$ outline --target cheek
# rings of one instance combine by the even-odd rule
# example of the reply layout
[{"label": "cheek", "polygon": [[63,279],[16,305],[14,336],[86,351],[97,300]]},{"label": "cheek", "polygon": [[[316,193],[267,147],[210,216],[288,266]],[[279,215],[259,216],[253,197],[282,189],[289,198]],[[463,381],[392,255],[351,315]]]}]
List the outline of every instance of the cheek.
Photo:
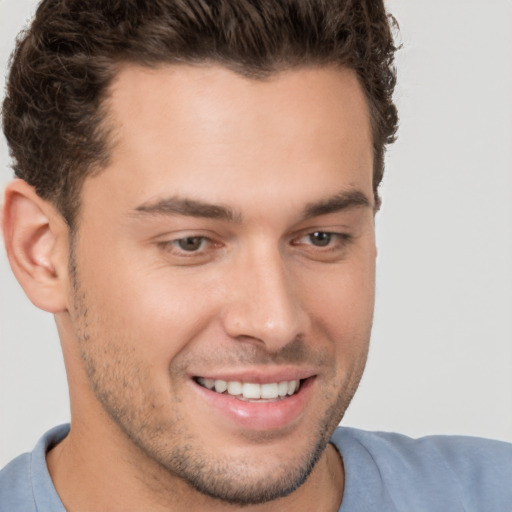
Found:
[{"label": "cheek", "polygon": [[358,258],[354,258],[353,264],[343,263],[316,277],[315,286],[306,285],[307,289],[304,294],[307,299],[307,311],[312,323],[313,336],[326,340],[337,368],[341,368],[344,375],[353,370],[362,371],[368,350],[374,309],[375,261],[370,251],[366,251]]},{"label": "cheek", "polygon": [[169,361],[185,347],[189,341],[195,337],[214,316],[215,306],[205,284],[184,275],[174,275],[166,268],[155,269],[110,253],[102,256],[102,265],[90,265],[84,258],[79,268],[81,287],[87,301],[89,328],[102,343],[112,343],[132,348],[139,353],[140,358],[150,364],[163,368],[167,368]]},{"label": "cheek", "polygon": [[371,258],[359,259],[356,265],[347,265],[341,264],[316,275],[314,280],[315,286],[311,286],[311,283],[303,283],[304,296],[308,297],[308,309],[313,317],[321,319],[333,328],[363,330],[370,328],[373,314],[375,286],[375,267]]}]

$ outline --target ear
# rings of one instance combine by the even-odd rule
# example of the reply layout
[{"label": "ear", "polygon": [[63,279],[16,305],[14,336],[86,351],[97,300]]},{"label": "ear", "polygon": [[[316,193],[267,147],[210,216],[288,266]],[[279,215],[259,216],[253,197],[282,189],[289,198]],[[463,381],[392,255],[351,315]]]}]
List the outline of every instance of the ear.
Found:
[{"label": "ear", "polygon": [[16,179],[6,186],[2,214],[2,228],[8,260],[15,275],[31,302],[39,308],[52,313],[58,313],[66,310],[68,283],[69,229],[62,216],[53,205],[38,196],[34,188],[21,179]]}]

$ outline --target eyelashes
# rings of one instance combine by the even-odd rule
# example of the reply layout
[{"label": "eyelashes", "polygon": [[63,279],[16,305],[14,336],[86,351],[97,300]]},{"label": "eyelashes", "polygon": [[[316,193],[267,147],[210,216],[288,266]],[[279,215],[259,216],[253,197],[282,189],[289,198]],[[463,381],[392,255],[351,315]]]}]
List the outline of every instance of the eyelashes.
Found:
[{"label": "eyelashes", "polygon": [[203,236],[192,236],[176,239],[171,242],[177,249],[182,250],[186,252],[194,252],[198,251],[204,247],[208,243],[212,241],[208,238]]},{"label": "eyelashes", "polygon": [[[313,260],[324,261],[336,261],[343,258],[354,237],[348,233],[316,230],[303,233],[290,239],[288,243],[291,250]],[[197,234],[157,242],[158,247],[169,257],[174,259],[177,264],[201,264],[214,260],[223,253],[228,244],[222,241],[218,241],[211,237]]]},{"label": "eyelashes", "polygon": [[350,242],[352,238],[350,234],[344,233],[340,233],[325,231],[315,231],[315,232],[307,234],[300,238],[299,242],[295,242],[295,245],[299,245],[301,243],[309,244],[315,247],[320,248],[327,248]]}]

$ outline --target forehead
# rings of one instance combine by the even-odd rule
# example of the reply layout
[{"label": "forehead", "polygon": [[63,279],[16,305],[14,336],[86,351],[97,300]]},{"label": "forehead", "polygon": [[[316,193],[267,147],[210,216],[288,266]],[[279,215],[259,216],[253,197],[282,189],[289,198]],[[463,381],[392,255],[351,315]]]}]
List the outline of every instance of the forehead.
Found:
[{"label": "forehead", "polygon": [[302,68],[277,73],[261,80],[249,79],[218,65],[168,65],[150,69],[127,65],[120,71],[112,85],[106,105],[109,121],[113,127],[115,142],[109,167],[100,177],[109,181],[110,194],[124,191],[138,202],[147,201],[163,193],[224,202],[240,200],[244,202],[260,194],[281,196],[303,194],[305,203],[307,192],[328,187],[366,189],[371,197],[373,155],[368,107],[355,73],[350,70],[331,67]]},{"label": "forehead", "polygon": [[[266,134],[272,135],[274,125],[281,141],[288,134],[290,138],[309,129],[311,135],[331,135],[332,122],[343,121],[362,131],[369,139],[369,114],[365,98],[356,76],[352,70],[336,67],[314,67],[294,69],[273,74],[263,79],[252,79],[233,72],[219,65],[162,65],[156,68],[147,68],[131,65],[123,67],[113,82],[108,109],[116,125],[123,130],[125,136],[139,136],[153,127],[167,128],[166,121],[180,126],[191,138],[217,135],[234,138],[240,128],[246,128],[242,134],[258,129],[262,137]],[[267,123],[277,116],[281,117],[278,126]],[[153,126],[149,127],[144,121],[149,121]],[[297,120],[304,121],[298,126]]]}]

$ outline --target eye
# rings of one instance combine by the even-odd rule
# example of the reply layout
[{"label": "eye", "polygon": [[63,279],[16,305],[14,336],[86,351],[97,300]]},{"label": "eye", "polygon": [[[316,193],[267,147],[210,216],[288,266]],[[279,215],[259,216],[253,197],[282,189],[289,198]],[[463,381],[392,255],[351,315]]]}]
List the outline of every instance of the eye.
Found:
[{"label": "eye", "polygon": [[177,248],[186,252],[195,252],[203,248],[207,244],[208,240],[206,237],[198,236],[192,236],[190,237],[186,237],[178,239],[172,241],[172,245]]},{"label": "eye", "polygon": [[294,243],[297,245],[303,245],[321,248],[335,248],[341,246],[350,241],[351,236],[345,233],[337,233],[325,231],[314,231],[316,232],[309,233],[302,236]]},{"label": "eye", "polygon": [[222,242],[217,239],[202,235],[196,234],[185,235],[178,238],[172,238],[169,234],[166,240],[157,241],[156,244],[168,264],[179,266],[192,266],[201,265],[213,261],[221,255],[225,246]]},{"label": "eye", "polygon": [[310,241],[312,245],[319,247],[325,247],[331,244],[333,237],[333,233],[325,232],[318,231],[310,234],[305,237]]},{"label": "eye", "polygon": [[332,261],[336,261],[347,256],[350,244],[353,240],[352,234],[327,231],[319,231],[306,232],[290,242],[306,256],[315,260],[327,262]]}]

